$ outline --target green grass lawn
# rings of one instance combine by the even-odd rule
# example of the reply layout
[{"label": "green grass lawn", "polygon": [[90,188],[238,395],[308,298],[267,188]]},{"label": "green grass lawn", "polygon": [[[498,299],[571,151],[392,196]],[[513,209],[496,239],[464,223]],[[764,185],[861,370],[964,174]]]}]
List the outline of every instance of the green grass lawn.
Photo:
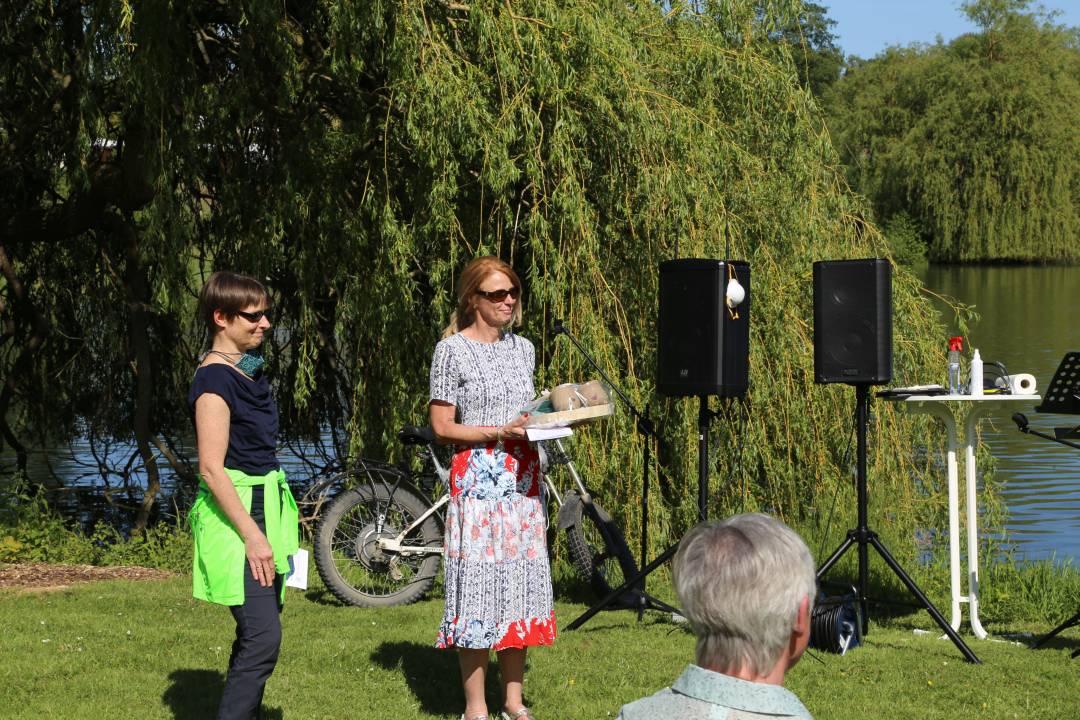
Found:
[{"label": "green grass lawn", "polygon": [[[6,591],[0,593],[0,660],[1,716],[9,718],[211,718],[219,698],[234,625],[226,609],[192,600],[188,578],[148,582],[102,582],[49,593]],[[1080,630],[1072,630],[1051,649],[1035,651],[1001,640],[978,641],[965,635],[984,665],[969,665],[940,633],[917,634],[912,629],[931,627],[929,616],[921,612],[872,625],[866,644],[842,657],[816,653],[820,661],[807,656],[789,675],[788,683],[818,720],[864,718],[1080,718],[1076,684],[1080,661],[1067,657],[1080,643]],[[290,589],[284,618],[285,638],[280,661],[264,700],[271,718],[348,718],[352,719],[457,718],[463,705],[455,654],[431,648],[442,607],[439,597],[409,607],[374,610],[340,606],[319,588],[304,593]],[[639,624],[634,613],[603,612],[580,630],[561,634],[553,647],[531,651],[526,681],[526,699],[541,720],[614,717],[620,705],[668,685],[692,657],[693,639],[686,628],[655,612]],[[564,626],[586,609],[586,604],[559,602],[556,615]],[[489,675],[489,702],[494,710],[499,701],[497,675]],[[1010,629],[990,626],[991,634]]]}]

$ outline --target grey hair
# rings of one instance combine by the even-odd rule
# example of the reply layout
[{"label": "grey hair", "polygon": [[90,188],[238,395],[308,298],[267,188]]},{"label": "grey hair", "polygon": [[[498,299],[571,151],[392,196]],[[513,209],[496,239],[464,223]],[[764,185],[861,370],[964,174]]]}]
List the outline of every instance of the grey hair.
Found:
[{"label": "grey hair", "polygon": [[790,639],[802,599],[807,596],[812,610],[816,589],[816,572],[810,552],[800,536],[782,522],[764,514],[741,514],[724,520],[702,522],[689,531],[681,542],[673,563],[674,585],[685,614],[697,637],[696,662],[700,666],[729,672],[744,669],[763,676],[772,670]]}]

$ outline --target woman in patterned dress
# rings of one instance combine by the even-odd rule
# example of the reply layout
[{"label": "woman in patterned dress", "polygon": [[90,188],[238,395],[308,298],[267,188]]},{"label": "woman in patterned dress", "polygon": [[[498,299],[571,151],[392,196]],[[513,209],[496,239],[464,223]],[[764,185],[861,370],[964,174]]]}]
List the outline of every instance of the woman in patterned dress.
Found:
[{"label": "woman in patterned dress", "polygon": [[430,373],[430,420],[438,441],[459,446],[451,465],[451,499],[447,509],[445,549],[445,610],[437,641],[439,648],[458,648],[466,705],[464,719],[488,718],[484,689],[490,649],[497,653],[504,692],[503,718],[514,720],[533,718],[521,700],[527,646],[552,644],[556,633],[538,452],[526,439],[521,408],[534,397],[534,349],[531,343],[510,330],[521,319],[520,280],[511,267],[494,256],[473,259],[459,278],[457,306],[442,340],[436,345]]}]

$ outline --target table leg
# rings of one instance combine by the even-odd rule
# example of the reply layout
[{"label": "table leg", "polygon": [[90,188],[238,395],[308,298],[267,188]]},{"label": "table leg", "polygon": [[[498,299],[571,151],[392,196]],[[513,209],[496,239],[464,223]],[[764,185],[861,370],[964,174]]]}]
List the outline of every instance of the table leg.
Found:
[{"label": "table leg", "polygon": [[962,621],[961,610],[962,591],[961,580],[960,539],[959,516],[957,445],[955,422],[951,421],[947,425],[948,440],[947,457],[948,487],[950,568],[951,608],[951,619],[950,624],[954,630],[959,630]]},{"label": "table leg", "polygon": [[948,493],[951,611],[950,624],[954,630],[959,630],[962,618],[961,613],[961,601],[963,597],[961,590],[960,536],[959,521],[959,500],[958,493],[959,477],[957,459],[958,442],[956,422],[951,410],[944,403],[929,402],[910,405],[910,411],[932,415],[941,421],[945,427],[947,439],[946,459],[947,463],[947,489]]},{"label": "table leg", "polygon": [[968,526],[967,540],[968,560],[968,601],[970,608],[970,621],[974,634],[981,639],[985,639],[987,634],[979,618],[979,572],[978,553],[979,539],[977,525],[978,514],[977,497],[977,478],[976,457],[977,429],[978,423],[990,408],[987,407],[971,408],[966,421],[965,434],[966,507]]}]

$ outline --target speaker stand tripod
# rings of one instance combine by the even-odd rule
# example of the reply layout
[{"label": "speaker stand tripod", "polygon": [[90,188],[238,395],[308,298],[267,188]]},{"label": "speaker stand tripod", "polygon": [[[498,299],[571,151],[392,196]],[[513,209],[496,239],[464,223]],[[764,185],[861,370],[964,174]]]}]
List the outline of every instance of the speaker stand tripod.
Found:
[{"label": "speaker stand tripod", "polygon": [[[647,542],[648,500],[650,480],[651,446],[655,431],[647,412],[642,413],[607,375],[560,319],[556,319],[553,324],[554,335],[564,334],[591,366],[617,395],[624,405],[635,417],[637,430],[644,440],[642,476],[642,491],[643,511],[641,527],[641,563],[645,561]],[[627,609],[628,604],[637,611],[639,622],[643,617],[645,609],[654,609],[670,612],[678,612],[675,608],[647,593],[643,575],[639,575],[641,582],[625,583],[589,611],[593,614],[604,609]],[[612,548],[611,529],[602,523],[598,523],[606,553]],[[592,503],[591,497],[584,496],[581,502]],[[574,630],[577,625],[572,623],[567,629]],[[628,565],[633,566],[632,558]]]},{"label": "speaker stand tripod", "polygon": [[[639,570],[635,576],[627,579],[621,587],[612,590],[609,594],[567,626],[567,630],[577,629],[599,612],[616,602],[624,593],[640,584],[644,585],[645,578],[672,558],[678,549],[678,543],[674,543],[653,560]],[[713,414],[708,408],[707,396],[699,396],[698,431],[698,510],[699,520],[707,520],[708,488],[708,436],[709,424]],[[661,603],[656,603],[662,609],[677,614],[682,614],[677,608]]]},{"label": "speaker stand tripod", "polygon": [[867,597],[868,575],[868,549],[871,545],[894,573],[927,611],[969,662],[981,664],[981,662],[931,602],[892,556],[874,531],[868,527],[867,460],[867,430],[869,411],[869,385],[859,383],[856,387],[857,460],[857,527],[848,531],[846,538],[816,573],[819,580],[837,563],[847,550],[857,546],[858,560],[858,573],[857,594],[862,614],[862,630],[864,638],[868,631]]}]

